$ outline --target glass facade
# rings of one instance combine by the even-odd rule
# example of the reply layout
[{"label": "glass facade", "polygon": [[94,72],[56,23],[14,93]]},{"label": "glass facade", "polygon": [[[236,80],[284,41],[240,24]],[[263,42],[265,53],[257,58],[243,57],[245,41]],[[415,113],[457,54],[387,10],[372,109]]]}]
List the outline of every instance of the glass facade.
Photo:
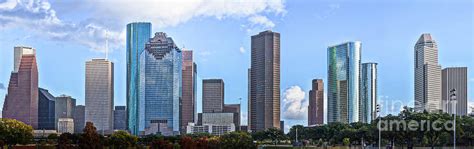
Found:
[{"label": "glass facade", "polygon": [[143,22],[139,22],[135,23],[131,23],[127,25],[126,45],[127,53],[127,108],[128,106],[127,113],[128,121],[127,123],[128,129],[132,134],[137,135],[138,131],[138,105],[139,67],[139,58],[140,54],[144,51],[145,45],[148,41],[151,36],[151,23]]},{"label": "glass facade", "polygon": [[375,110],[377,102],[377,63],[363,63],[362,65],[361,82],[360,91],[361,89],[360,96],[360,113],[359,111],[360,117],[360,121],[365,123],[369,123],[374,119],[376,118]]},{"label": "glass facade", "polygon": [[[139,107],[139,132],[151,132],[148,130],[159,130],[151,133],[159,133],[163,135],[174,135],[179,134],[180,129],[179,125],[180,119],[180,109],[182,77],[182,54],[180,49],[175,44],[171,37],[167,37],[165,33],[159,32],[146,44],[145,51],[141,54],[140,61],[140,68]],[[164,129],[160,128],[158,129],[152,128],[157,122],[160,127],[163,123],[168,127]],[[167,130],[171,130],[171,132],[167,132]]]},{"label": "glass facade", "polygon": [[334,46],[328,47],[328,122],[346,122],[344,123],[359,122],[359,93],[361,54],[361,43],[357,41],[355,42],[349,42],[341,44]]},{"label": "glass facade", "polygon": [[48,92],[48,90],[41,88],[39,88],[38,99],[39,104],[38,107],[38,129],[41,130],[55,130],[55,97]]}]

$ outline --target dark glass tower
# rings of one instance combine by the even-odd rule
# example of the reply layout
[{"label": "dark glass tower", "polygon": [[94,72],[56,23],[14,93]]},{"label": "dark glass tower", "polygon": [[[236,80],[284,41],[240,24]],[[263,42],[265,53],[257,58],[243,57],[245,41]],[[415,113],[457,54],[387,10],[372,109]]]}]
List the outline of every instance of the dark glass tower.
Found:
[{"label": "dark glass tower", "polygon": [[41,88],[39,88],[38,98],[39,102],[38,109],[38,129],[41,130],[55,130],[55,124],[56,126],[55,119],[55,97],[48,92],[48,90]]}]

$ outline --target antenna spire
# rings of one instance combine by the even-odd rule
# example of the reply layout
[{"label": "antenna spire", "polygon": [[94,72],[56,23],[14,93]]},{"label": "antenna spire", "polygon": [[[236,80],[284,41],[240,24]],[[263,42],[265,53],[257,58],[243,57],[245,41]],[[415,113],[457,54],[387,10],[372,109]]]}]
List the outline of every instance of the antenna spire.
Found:
[{"label": "antenna spire", "polygon": [[106,54],[105,52],[106,56],[105,58],[107,61],[108,57],[108,31],[107,30],[105,31],[106,37],[106,41],[105,48],[106,52],[105,50]]}]

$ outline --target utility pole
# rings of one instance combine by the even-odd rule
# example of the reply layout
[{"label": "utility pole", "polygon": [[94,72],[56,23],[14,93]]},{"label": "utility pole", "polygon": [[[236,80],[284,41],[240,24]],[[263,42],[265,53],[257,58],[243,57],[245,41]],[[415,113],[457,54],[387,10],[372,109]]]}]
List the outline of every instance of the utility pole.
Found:
[{"label": "utility pole", "polygon": [[376,112],[377,114],[379,119],[378,123],[377,127],[378,126],[379,134],[378,147],[379,145],[378,149],[381,149],[381,127],[380,129],[381,125],[381,121],[380,110],[380,106],[378,103],[376,106]]},{"label": "utility pole", "polygon": [[452,101],[454,108],[453,106],[454,112],[453,111],[454,115],[454,131],[453,136],[454,140],[453,141],[453,146],[454,144],[453,148],[456,149],[456,119],[457,115],[455,114],[457,114],[456,107],[457,102],[456,97],[456,89],[453,89],[449,92],[451,93],[450,98],[451,103]]}]

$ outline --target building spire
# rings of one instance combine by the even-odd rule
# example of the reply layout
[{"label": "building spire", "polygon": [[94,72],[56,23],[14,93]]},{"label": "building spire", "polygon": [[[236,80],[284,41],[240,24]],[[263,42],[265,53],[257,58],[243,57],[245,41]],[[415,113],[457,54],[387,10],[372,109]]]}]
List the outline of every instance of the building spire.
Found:
[{"label": "building spire", "polygon": [[106,54],[105,57],[106,61],[108,58],[108,32],[106,29],[105,34],[106,34],[106,38],[105,51],[106,49],[105,54]]}]

